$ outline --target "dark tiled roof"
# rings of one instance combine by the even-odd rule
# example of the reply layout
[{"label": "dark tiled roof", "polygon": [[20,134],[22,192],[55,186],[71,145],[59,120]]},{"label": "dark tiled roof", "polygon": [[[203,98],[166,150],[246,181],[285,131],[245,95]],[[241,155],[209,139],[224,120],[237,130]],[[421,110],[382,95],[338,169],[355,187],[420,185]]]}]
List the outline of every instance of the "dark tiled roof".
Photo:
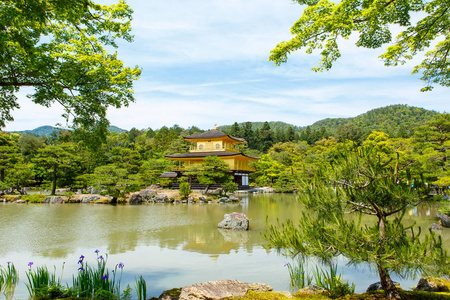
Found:
[{"label": "dark tiled roof", "polygon": [[178,154],[170,155],[165,155],[165,157],[172,158],[193,158],[197,157],[216,156],[231,156],[236,155],[241,153],[237,152],[219,151],[212,151],[210,152],[194,152]]},{"label": "dark tiled roof", "polygon": [[210,152],[194,152],[178,154],[170,155],[165,155],[165,157],[170,158],[198,158],[210,156],[221,156],[219,157],[228,156],[240,155],[254,159],[261,159],[257,157],[255,157],[247,156],[240,152],[217,151],[212,151]]},{"label": "dark tiled roof", "polygon": [[227,136],[232,139],[243,142],[245,142],[245,140],[243,139],[234,137],[224,133],[216,129],[211,129],[209,131],[184,137],[186,139],[206,139],[217,138]]}]

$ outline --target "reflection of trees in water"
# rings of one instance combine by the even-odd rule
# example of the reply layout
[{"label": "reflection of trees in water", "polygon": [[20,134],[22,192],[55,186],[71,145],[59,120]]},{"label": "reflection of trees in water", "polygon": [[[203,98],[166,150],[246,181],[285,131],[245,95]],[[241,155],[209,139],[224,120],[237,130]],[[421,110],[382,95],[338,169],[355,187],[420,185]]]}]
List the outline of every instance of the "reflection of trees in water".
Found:
[{"label": "reflection of trees in water", "polygon": [[[169,249],[179,249],[212,255],[225,254],[242,249],[249,253],[265,244],[261,236],[266,226],[266,221],[271,224],[288,219],[296,220],[301,217],[302,206],[297,202],[294,194],[251,194],[243,204],[154,204],[134,206],[118,206],[83,204],[57,205],[20,205],[12,204],[4,205],[0,211],[0,251],[5,257],[9,253],[28,251],[45,257],[62,258],[74,253],[80,248],[95,249],[107,246],[107,253],[118,254],[133,251],[138,246],[156,246]],[[438,223],[436,213],[439,203],[424,203],[416,208],[408,208],[404,221],[410,224],[414,222],[426,232],[432,223]],[[223,214],[241,211],[249,216],[251,229],[247,232],[222,231],[217,228],[217,224],[223,219]],[[441,233],[445,248],[450,250],[450,238],[446,238],[450,229],[444,229]],[[363,222],[370,223],[370,219],[363,218]]]}]

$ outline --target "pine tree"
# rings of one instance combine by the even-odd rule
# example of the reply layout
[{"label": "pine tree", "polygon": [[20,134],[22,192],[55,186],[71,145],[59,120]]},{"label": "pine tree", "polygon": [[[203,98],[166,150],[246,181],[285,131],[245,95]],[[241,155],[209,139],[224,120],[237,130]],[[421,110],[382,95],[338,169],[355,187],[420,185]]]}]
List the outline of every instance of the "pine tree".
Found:
[{"label": "pine tree", "polygon": [[[423,237],[416,233],[413,226],[404,226],[402,220],[407,206],[419,204],[420,200],[416,188],[407,183],[407,169],[412,161],[400,162],[399,152],[392,150],[390,157],[380,155],[371,147],[352,147],[343,152],[328,168],[323,167],[311,180],[300,185],[299,195],[308,210],[303,213],[298,225],[290,220],[280,226],[270,226],[265,234],[265,239],[269,241],[271,246],[283,250],[289,255],[303,254],[327,260],[339,255],[346,257],[350,263],[366,262],[373,266],[378,272],[383,289],[389,299],[400,299],[400,294],[389,276],[392,272],[402,275],[415,272],[426,274],[448,272],[449,257],[443,249],[440,237],[435,237],[432,231]],[[374,222],[369,224],[361,224],[361,218],[363,214],[374,217]],[[349,218],[347,214],[354,214],[356,218]]]}]

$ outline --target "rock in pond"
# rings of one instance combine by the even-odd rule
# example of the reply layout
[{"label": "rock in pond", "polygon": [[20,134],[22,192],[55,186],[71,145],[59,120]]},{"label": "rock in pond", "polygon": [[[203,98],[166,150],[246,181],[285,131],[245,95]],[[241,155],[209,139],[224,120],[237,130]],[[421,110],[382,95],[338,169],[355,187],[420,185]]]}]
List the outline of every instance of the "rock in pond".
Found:
[{"label": "rock in pond", "polygon": [[42,203],[59,204],[64,203],[64,201],[62,197],[58,196],[54,196],[52,197],[47,197],[42,200]]},{"label": "rock in pond", "polygon": [[326,294],[329,292],[324,288],[320,287],[316,285],[310,285],[303,288],[298,291],[299,293],[308,294]]},{"label": "rock in pond", "polygon": [[441,224],[443,227],[450,228],[450,217],[445,214],[442,214],[438,212],[437,215],[440,218]]},{"label": "rock in pond", "polygon": [[233,202],[238,202],[241,200],[237,197],[232,195],[230,197],[229,195],[229,200]]},{"label": "rock in pond", "polygon": [[143,198],[140,193],[133,193],[135,194],[131,194],[128,200],[128,203],[131,204],[139,204],[143,202]]},{"label": "rock in pond", "polygon": [[438,292],[449,292],[450,283],[450,279],[444,278],[424,277],[419,279],[419,281],[414,291],[419,291]]},{"label": "rock in pond", "polygon": [[139,193],[139,194],[142,198],[142,199],[147,201],[151,200],[152,197],[157,194],[157,192],[156,190],[148,189],[149,188],[142,190]]},{"label": "rock in pond", "polygon": [[430,227],[430,229],[434,231],[438,230],[442,230],[442,228],[439,224],[433,223]]},{"label": "rock in pond", "polygon": [[92,202],[100,199],[101,197],[98,195],[92,195],[90,196],[86,196],[82,198],[81,202],[86,203]]},{"label": "rock in pond", "polygon": [[165,194],[158,194],[154,196],[153,201],[154,202],[168,202],[169,200],[168,196]]},{"label": "rock in pond", "polygon": [[[381,283],[382,282],[378,282],[374,283],[370,285],[369,286],[366,291],[367,292],[381,290],[383,290]],[[400,284],[397,282],[393,281],[393,284],[398,287],[400,287]]]},{"label": "rock in pond", "polygon": [[245,214],[241,213],[233,212],[234,213],[224,215],[224,220],[223,220],[218,224],[218,228],[237,230],[248,230],[249,228],[249,219]]},{"label": "rock in pond", "polygon": [[257,292],[265,292],[274,290],[269,285],[258,283],[247,283],[241,282],[234,280],[220,280],[218,281],[211,281],[202,283],[198,283],[190,286],[183,287],[180,294],[179,299],[182,300],[194,300],[201,299],[216,300],[221,299],[227,297],[234,297],[243,296],[250,290]]},{"label": "rock in pond", "polygon": [[228,198],[226,197],[222,197],[217,201],[220,203],[229,203],[232,201]]}]

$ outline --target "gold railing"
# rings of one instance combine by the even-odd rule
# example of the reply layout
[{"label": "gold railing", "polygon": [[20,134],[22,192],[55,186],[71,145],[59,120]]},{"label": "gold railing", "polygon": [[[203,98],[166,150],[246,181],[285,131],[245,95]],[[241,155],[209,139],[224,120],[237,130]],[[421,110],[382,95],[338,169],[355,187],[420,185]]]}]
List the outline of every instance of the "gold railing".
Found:
[{"label": "gold railing", "polygon": [[206,145],[201,149],[197,146],[190,146],[190,152],[198,152],[217,151],[224,151],[235,152],[239,152],[237,149],[231,146],[228,146],[216,148],[215,145]]}]

